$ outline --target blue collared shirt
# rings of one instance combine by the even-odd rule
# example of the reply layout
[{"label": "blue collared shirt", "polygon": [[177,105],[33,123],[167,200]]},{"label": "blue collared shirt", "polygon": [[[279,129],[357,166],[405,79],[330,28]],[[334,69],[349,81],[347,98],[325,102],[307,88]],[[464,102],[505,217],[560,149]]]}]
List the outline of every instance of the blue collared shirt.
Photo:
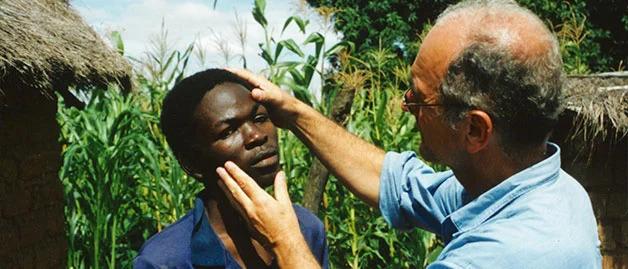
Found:
[{"label": "blue collared shirt", "polygon": [[[227,250],[213,230],[208,221],[203,203],[200,199],[196,199],[194,209],[176,222],[150,238],[143,245],[138,256],[134,261],[134,268],[139,269],[160,268],[216,268],[239,269],[239,265]],[[303,208],[295,205],[294,208],[300,225],[301,231],[310,249],[323,268],[328,268],[328,252],[326,242],[326,237],[323,224],[315,215]],[[270,268],[277,268],[277,264],[273,261]]]},{"label": "blue collared shirt", "polygon": [[413,152],[396,153],[390,152],[386,154],[381,176],[379,207],[386,221],[394,227],[404,229],[419,227],[437,234],[445,241],[446,245],[436,261],[430,265],[429,269],[448,268],[550,268],[556,269],[601,268],[601,259],[596,222],[588,195],[580,184],[560,168],[560,148],[554,144],[547,144],[552,156],[512,176],[476,198],[471,200],[451,171],[436,172],[416,157]]}]

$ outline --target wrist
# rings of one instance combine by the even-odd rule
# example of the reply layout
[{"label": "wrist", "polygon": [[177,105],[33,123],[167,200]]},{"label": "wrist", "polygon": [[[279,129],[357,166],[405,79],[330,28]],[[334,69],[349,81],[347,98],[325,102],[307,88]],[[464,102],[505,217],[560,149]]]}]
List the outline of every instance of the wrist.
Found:
[{"label": "wrist", "polygon": [[[276,242],[273,245],[273,251],[276,256],[278,264],[283,268],[286,265],[292,265],[300,263],[304,259],[305,255],[294,255],[296,253],[311,254],[307,257],[312,256],[311,251],[299,230],[298,234],[294,234],[282,236],[281,240]],[[287,266],[288,268],[292,268],[292,266]]]},{"label": "wrist", "polygon": [[313,109],[308,105],[295,98],[293,98],[288,106],[288,109],[283,110],[287,113],[283,116],[287,119],[287,129],[294,131],[298,130],[300,125],[302,125],[306,122],[305,118],[307,117],[308,110]]},{"label": "wrist", "polygon": [[272,243],[273,252],[278,253],[276,254],[290,252],[292,249],[301,247],[300,244],[301,242],[305,243],[305,240],[299,229],[295,230],[289,229],[292,231],[286,231]]}]

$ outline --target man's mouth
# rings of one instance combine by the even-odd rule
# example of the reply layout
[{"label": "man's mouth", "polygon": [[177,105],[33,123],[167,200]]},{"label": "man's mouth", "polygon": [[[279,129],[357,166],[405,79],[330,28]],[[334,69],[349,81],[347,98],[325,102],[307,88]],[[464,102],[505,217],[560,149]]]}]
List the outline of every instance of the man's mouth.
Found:
[{"label": "man's mouth", "polygon": [[265,150],[257,154],[253,159],[251,167],[254,168],[258,169],[260,168],[264,168],[277,165],[279,160],[278,154],[276,149],[268,149],[270,150]]}]

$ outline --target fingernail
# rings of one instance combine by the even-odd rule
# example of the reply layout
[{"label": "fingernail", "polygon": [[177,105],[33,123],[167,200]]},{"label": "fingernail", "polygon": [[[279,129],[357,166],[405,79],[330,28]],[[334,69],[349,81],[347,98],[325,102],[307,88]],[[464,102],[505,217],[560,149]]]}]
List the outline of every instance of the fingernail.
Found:
[{"label": "fingernail", "polygon": [[217,167],[219,168],[216,168],[216,172],[220,175],[220,174],[225,172],[225,169],[221,167]]},{"label": "fingernail", "polygon": [[261,93],[256,89],[254,89],[251,93],[252,97],[256,99],[259,99],[261,97]]},{"label": "fingernail", "polygon": [[235,164],[233,162],[229,161],[228,160],[225,164],[225,168],[235,168]]}]

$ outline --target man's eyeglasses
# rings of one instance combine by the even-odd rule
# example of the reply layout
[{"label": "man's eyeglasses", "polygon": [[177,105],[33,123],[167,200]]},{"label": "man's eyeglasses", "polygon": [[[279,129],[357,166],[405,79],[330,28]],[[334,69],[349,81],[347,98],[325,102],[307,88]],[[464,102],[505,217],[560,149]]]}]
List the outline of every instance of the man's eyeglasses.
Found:
[{"label": "man's eyeglasses", "polygon": [[446,106],[448,106],[445,104],[432,104],[417,102],[413,102],[409,101],[410,96],[413,94],[412,89],[409,89],[404,92],[402,105],[403,107],[406,111],[410,111],[418,109],[422,107]]}]

